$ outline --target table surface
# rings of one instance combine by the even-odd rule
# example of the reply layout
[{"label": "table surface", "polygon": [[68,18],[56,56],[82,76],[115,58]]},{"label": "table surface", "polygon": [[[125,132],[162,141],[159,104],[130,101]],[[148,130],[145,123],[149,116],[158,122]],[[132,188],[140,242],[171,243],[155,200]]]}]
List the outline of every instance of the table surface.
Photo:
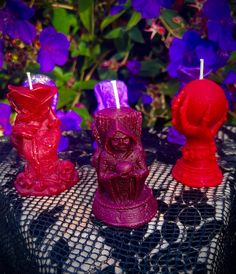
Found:
[{"label": "table surface", "polygon": [[97,179],[95,171],[90,164],[90,159],[93,152],[91,131],[69,132],[63,133],[70,139],[70,148],[65,152],[59,154],[62,159],[71,159],[76,165],[79,172],[80,182],[69,190],[57,196],[47,197],[20,197],[12,186],[17,174],[24,167],[24,162],[17,154],[5,137],[0,138],[0,267],[1,273],[73,273],[222,273],[229,273],[227,267],[235,237],[236,211],[235,207],[236,191],[235,183],[236,175],[236,127],[222,127],[216,139],[220,158],[219,163],[224,174],[224,179],[221,185],[214,188],[190,188],[175,181],[171,175],[172,166],[181,155],[180,146],[166,142],[167,128],[160,130],[143,130],[143,143],[146,153],[146,158],[150,171],[146,183],[151,187],[158,202],[158,210],[156,216],[146,225],[137,229],[124,229],[110,227],[95,219],[91,211],[93,199],[97,186]]}]

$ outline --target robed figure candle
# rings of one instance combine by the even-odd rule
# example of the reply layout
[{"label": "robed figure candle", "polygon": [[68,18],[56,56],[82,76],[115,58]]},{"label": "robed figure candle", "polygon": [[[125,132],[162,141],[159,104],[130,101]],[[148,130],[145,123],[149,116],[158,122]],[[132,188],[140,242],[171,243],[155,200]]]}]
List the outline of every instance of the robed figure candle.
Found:
[{"label": "robed figure candle", "polygon": [[174,100],[172,107],[172,122],[176,129],[185,136],[187,140],[182,149],[182,158],[178,160],[172,171],[173,177],[178,181],[186,185],[193,187],[208,187],[215,186],[221,183],[223,176],[217,162],[216,151],[216,145],[214,139],[214,137],[226,118],[228,107],[227,101],[222,88],[212,81],[204,79],[195,80],[186,85]]},{"label": "robed figure candle", "polygon": [[97,143],[97,147],[92,159],[92,164],[96,169],[98,177],[98,188],[96,192],[93,207],[93,212],[97,218],[111,225],[123,227],[137,227],[149,222],[152,217],[156,214],[157,208],[157,203],[150,189],[144,184],[149,172],[145,162],[144,151],[140,140],[142,120],[141,113],[127,107],[120,108],[109,108],[98,111],[94,119],[92,130]]},{"label": "robed figure candle", "polygon": [[34,84],[32,90],[26,87],[9,86],[9,92],[7,96],[10,103],[17,113],[16,121],[12,131],[11,140],[13,144],[19,153],[27,162],[23,172],[18,175],[14,184],[17,190],[21,195],[26,196],[32,195],[35,196],[54,195],[62,192],[75,184],[78,180],[78,176],[74,166],[70,161],[66,161],[59,160],[57,153],[57,149],[60,138],[60,121],[55,115],[51,108],[53,98],[57,92],[57,88],[41,84]]}]

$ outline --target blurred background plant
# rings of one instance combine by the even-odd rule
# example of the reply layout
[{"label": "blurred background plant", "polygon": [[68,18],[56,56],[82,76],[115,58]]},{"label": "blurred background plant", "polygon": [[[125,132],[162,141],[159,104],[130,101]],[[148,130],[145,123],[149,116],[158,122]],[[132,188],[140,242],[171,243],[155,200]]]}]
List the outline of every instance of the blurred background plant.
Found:
[{"label": "blurred background plant", "polygon": [[93,89],[97,82],[107,79],[119,79],[125,82],[128,87],[129,104],[143,113],[144,126],[151,127],[165,124],[170,126],[171,116],[171,100],[178,91],[180,87],[189,81],[199,77],[199,58],[205,58],[205,75],[220,84],[224,89],[230,105],[228,122],[236,124],[236,56],[235,24],[236,6],[235,1],[219,0],[99,0],[36,1],[7,0],[0,3],[0,134],[9,134],[14,117],[6,99],[7,87],[9,83],[19,85],[25,80],[27,70],[34,74],[45,74],[54,80],[59,90],[58,114],[62,122],[63,129],[71,129],[90,128],[91,120],[97,104]]}]

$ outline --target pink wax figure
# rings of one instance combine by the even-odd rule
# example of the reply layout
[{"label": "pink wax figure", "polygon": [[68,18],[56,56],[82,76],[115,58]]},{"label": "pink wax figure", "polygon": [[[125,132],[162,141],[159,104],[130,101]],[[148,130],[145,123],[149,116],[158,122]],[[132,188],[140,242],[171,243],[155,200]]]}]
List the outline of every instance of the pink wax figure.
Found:
[{"label": "pink wax figure", "polygon": [[156,214],[157,208],[157,203],[150,189],[144,184],[149,172],[144,160],[144,153],[140,139],[141,131],[142,118],[140,113],[130,108],[123,107],[119,109],[113,108],[109,108],[98,111],[95,117],[93,125],[93,133],[98,145],[92,159],[92,164],[96,169],[98,176],[98,182],[99,186],[95,195],[93,206],[93,212],[97,218],[111,225],[121,227],[127,227],[131,228],[140,226],[148,222]]},{"label": "pink wax figure", "polygon": [[57,88],[41,84],[34,84],[32,90],[26,87],[9,86],[9,92],[7,96],[11,105],[17,113],[17,117],[12,131],[11,140],[13,144],[19,153],[27,162],[23,172],[18,175],[14,184],[18,192],[24,196],[45,196],[58,194],[72,186],[78,181],[78,175],[73,164],[67,160],[59,160],[57,153],[57,149],[60,138],[60,121],[55,115],[51,108],[53,98],[57,92]]},{"label": "pink wax figure", "polygon": [[228,105],[223,89],[211,80],[202,79],[200,80],[195,80],[186,85],[174,100],[172,106],[172,122],[176,129],[186,137],[187,141],[182,150],[183,157],[178,160],[172,171],[172,174],[175,179],[180,182],[191,187],[212,187],[221,183],[223,177],[220,169],[217,163],[216,152],[216,147],[214,137],[219,129],[226,119]]}]

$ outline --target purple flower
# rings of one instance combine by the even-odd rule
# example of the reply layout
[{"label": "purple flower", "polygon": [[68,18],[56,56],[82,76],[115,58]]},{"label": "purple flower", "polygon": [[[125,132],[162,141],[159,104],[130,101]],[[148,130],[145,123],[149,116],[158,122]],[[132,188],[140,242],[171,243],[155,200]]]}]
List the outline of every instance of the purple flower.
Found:
[{"label": "purple flower", "polygon": [[200,64],[200,59],[203,58],[204,60],[204,70],[208,73],[213,70],[217,70],[220,67],[224,65],[227,61],[229,57],[229,53],[225,51],[220,50],[217,43],[206,39],[202,39],[198,33],[192,30],[188,30],[184,35],[182,39],[175,38],[172,43],[169,52],[170,58],[170,62],[168,66],[168,71],[171,77],[179,77],[179,70],[186,70],[186,71],[190,69],[199,68]]},{"label": "purple flower", "polygon": [[49,72],[53,69],[55,65],[63,65],[67,62],[68,56],[69,42],[64,34],[56,32],[56,30],[52,27],[46,27],[41,33],[39,38],[40,42],[40,48],[38,56],[38,62],[40,66],[41,71],[45,72]]},{"label": "purple flower", "polygon": [[12,127],[9,122],[9,119],[11,114],[11,110],[10,106],[4,103],[0,103],[0,128],[3,128],[3,131],[5,135],[9,135],[11,132]]},{"label": "purple flower", "polygon": [[130,72],[134,75],[135,75],[139,74],[141,67],[141,63],[139,61],[133,60],[129,60],[126,65],[126,66]]},{"label": "purple flower", "polygon": [[3,34],[4,35],[8,35],[10,38],[15,39],[19,38],[20,39],[24,42],[28,44],[32,43],[34,39],[36,34],[35,27],[29,22],[28,21],[34,14],[34,10],[26,5],[25,3],[19,0],[7,0],[5,8],[0,11],[0,30]]},{"label": "purple flower", "polygon": [[0,70],[2,68],[4,60],[4,42],[1,38],[0,40]]},{"label": "purple flower", "polygon": [[[128,96],[129,102],[131,105],[135,105],[141,98],[142,100],[142,96],[146,94],[146,84],[143,79],[136,77],[130,77],[127,82],[128,90]],[[145,101],[145,98],[144,99]]]},{"label": "purple flower", "polygon": [[[65,112],[58,110],[57,113],[56,113],[61,122],[61,131],[74,130],[81,130],[80,124],[81,124],[82,119],[75,111],[71,110]],[[58,148],[59,153],[60,152],[63,151],[67,149],[69,145],[69,138],[65,136],[61,136],[60,141]]]},{"label": "purple flower", "polygon": [[168,142],[176,144],[180,144],[181,145],[185,144],[186,140],[185,136],[180,133],[172,126],[173,127],[170,127],[168,131],[168,135],[167,138]]},{"label": "purple flower", "polygon": [[110,11],[110,14],[108,15],[112,16],[122,11],[124,7],[121,5],[116,5],[112,7]]},{"label": "purple flower", "polygon": [[57,151],[60,152],[67,150],[69,146],[69,138],[65,136],[62,136],[61,135],[60,140]]},{"label": "purple flower", "polygon": [[141,98],[142,101],[144,105],[150,105],[152,103],[153,99],[152,97],[146,94],[143,94]]},{"label": "purple flower", "polygon": [[160,10],[161,6],[166,7],[171,7],[173,0],[132,0],[132,5],[135,10],[141,13],[142,17],[148,19],[149,17],[149,19],[158,17],[160,13]]},{"label": "purple flower", "polygon": [[225,88],[225,94],[228,101],[229,107],[231,111],[235,111],[236,109],[236,74],[234,71],[229,71],[229,72],[226,76],[223,82],[224,86],[225,84],[224,90]]},{"label": "purple flower", "polygon": [[223,82],[225,84],[236,84],[236,72],[235,72],[231,70],[230,72],[229,70],[229,72],[226,76]]},{"label": "purple flower", "polygon": [[210,20],[221,20],[225,18],[230,16],[230,11],[228,3],[228,0],[207,0],[204,5],[203,10],[203,14]]},{"label": "purple flower", "polygon": [[61,131],[74,130],[81,130],[80,124],[82,120],[82,119],[75,111],[71,110],[65,112],[58,110],[56,114],[57,114],[57,116],[61,121]]},{"label": "purple flower", "polygon": [[208,19],[207,28],[208,26],[208,37],[209,39],[218,43],[220,48],[227,51],[232,51],[236,49],[236,42],[233,37],[233,26],[234,28],[233,20],[230,15],[230,10],[228,1],[224,0],[208,0],[204,5],[203,9],[203,13]]}]

